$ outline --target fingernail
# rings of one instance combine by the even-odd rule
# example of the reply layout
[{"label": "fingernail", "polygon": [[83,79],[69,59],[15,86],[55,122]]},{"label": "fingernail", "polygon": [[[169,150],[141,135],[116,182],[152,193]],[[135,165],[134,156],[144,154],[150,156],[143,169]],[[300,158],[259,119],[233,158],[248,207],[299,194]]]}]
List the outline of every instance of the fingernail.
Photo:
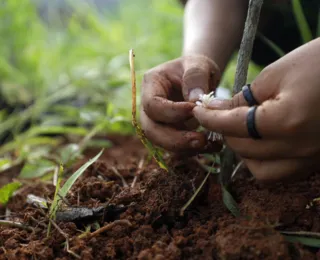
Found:
[{"label": "fingernail", "polygon": [[226,100],[224,99],[220,99],[217,98],[213,99],[209,102],[208,107],[213,108],[224,108],[226,105]]},{"label": "fingernail", "polygon": [[193,148],[200,148],[200,141],[198,140],[193,140],[190,142],[190,146]]},{"label": "fingernail", "polygon": [[189,96],[189,101],[195,101],[199,100],[199,96],[202,94],[204,94],[204,91],[200,88],[196,88],[191,90],[190,89]]}]

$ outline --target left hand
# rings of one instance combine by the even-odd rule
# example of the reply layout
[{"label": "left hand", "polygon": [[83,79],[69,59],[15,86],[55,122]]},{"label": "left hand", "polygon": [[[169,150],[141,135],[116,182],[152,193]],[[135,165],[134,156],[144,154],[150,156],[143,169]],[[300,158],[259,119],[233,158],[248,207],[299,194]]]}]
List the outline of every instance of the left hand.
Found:
[{"label": "left hand", "polygon": [[247,130],[247,115],[249,107],[241,91],[230,100],[214,100],[208,108],[196,107],[192,110],[199,123],[209,130],[223,134],[226,142],[243,160],[256,179],[264,181],[276,181],[295,176],[300,176],[320,168],[320,113],[320,37],[302,46],[265,68],[258,76],[251,85],[252,92],[259,105],[256,111],[255,118],[256,127],[262,138],[257,140],[251,138]]}]

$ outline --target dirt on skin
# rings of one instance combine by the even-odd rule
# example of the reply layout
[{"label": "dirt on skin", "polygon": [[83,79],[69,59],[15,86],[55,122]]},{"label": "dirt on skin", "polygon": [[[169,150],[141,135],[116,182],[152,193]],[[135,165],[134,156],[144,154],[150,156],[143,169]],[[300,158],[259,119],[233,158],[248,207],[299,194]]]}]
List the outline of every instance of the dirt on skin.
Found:
[{"label": "dirt on skin", "polygon": [[[139,141],[130,137],[112,137],[114,146],[104,152],[103,156],[86,171],[73,186],[63,204],[64,210],[76,207],[90,209],[104,206],[98,217],[53,222],[49,236],[47,236],[48,222],[48,213],[46,209],[40,209],[33,205],[27,203],[26,198],[29,193],[51,200],[54,194],[53,184],[28,181],[11,199],[7,206],[11,213],[9,219],[22,223],[29,228],[25,229],[0,225],[0,259],[124,259],[283,259],[317,259],[317,250],[287,242],[278,230],[291,231],[305,231],[320,232],[319,207],[315,201],[311,206],[310,201],[320,196],[320,174],[315,174],[303,181],[287,184],[278,184],[270,186],[262,186],[255,182],[246,171],[241,171],[232,186],[232,193],[239,204],[240,211],[244,217],[238,218],[233,217],[223,204],[221,189],[214,175],[210,176],[205,186],[182,217],[179,210],[188,200],[207,174],[195,159],[170,159],[168,163],[175,174],[170,174],[153,163],[147,162],[147,153]],[[89,151],[87,157],[77,163],[73,171],[98,152]]]}]

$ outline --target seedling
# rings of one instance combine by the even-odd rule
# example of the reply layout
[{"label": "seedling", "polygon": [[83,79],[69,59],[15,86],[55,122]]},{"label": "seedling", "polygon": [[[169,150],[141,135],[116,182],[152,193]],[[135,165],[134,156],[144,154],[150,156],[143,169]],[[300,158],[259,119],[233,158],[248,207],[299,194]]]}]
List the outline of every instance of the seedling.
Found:
[{"label": "seedling", "polygon": [[139,138],[144,145],[145,146],[161,168],[167,170],[165,171],[169,171],[169,169],[164,160],[159,150],[153,146],[153,144],[148,140],[140,126],[137,121],[136,116],[136,79],[135,72],[134,59],[135,55],[133,50],[132,48],[129,52],[129,58],[131,75],[132,91],[132,123],[134,127]]}]

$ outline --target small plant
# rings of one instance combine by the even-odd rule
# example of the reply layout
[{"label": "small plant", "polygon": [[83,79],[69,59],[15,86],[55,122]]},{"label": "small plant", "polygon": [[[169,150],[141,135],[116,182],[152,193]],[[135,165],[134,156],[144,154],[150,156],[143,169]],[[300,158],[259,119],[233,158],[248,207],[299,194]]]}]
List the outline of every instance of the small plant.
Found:
[{"label": "small plant", "polygon": [[140,126],[137,121],[136,116],[136,78],[135,73],[134,58],[135,56],[133,51],[132,48],[129,52],[129,58],[131,74],[132,90],[132,123],[134,127],[139,138],[144,145],[145,146],[161,168],[167,170],[165,171],[169,171],[169,169],[164,160],[159,150],[153,146],[153,144],[148,140]]},{"label": "small plant", "polygon": [[[96,162],[103,152],[103,150],[101,150],[95,157],[91,159],[83,165],[75,172],[73,173],[61,188],[60,187],[63,172],[63,168],[61,165],[59,168],[58,175],[58,179],[54,196],[49,212],[49,219],[51,220],[55,220],[56,212],[59,207],[61,200],[64,199],[71,188],[76,181],[84,172],[87,168],[95,162]],[[51,224],[51,222],[49,222],[47,234],[48,235],[50,234]]]}]

